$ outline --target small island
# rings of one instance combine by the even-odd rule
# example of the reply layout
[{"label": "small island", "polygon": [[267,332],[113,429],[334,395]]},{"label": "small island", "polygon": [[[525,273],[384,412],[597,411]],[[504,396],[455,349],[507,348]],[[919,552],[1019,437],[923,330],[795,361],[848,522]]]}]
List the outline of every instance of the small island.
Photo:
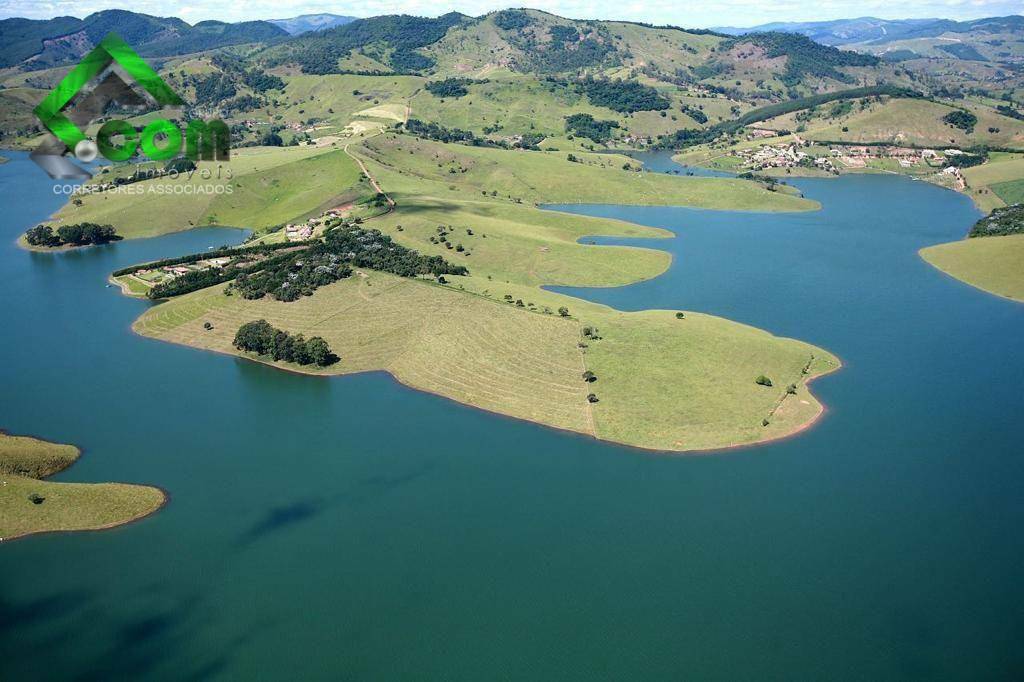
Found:
[{"label": "small island", "polygon": [[61,225],[55,231],[51,226],[43,224],[38,225],[30,229],[23,235],[22,239],[27,246],[34,250],[43,250],[64,249],[106,244],[123,239],[117,233],[113,226],[86,222]]},{"label": "small island", "polygon": [[53,443],[26,436],[17,436],[0,432],[0,542],[38,533],[108,529],[137,520],[158,510],[166,501],[166,494],[157,487],[119,483],[67,483],[42,480],[71,466],[82,454],[76,446]]}]

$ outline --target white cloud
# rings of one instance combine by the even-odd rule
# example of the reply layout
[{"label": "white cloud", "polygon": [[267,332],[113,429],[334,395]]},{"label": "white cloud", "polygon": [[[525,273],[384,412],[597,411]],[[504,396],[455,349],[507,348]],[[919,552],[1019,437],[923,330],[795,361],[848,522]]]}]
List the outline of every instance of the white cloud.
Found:
[{"label": "white cloud", "polygon": [[[1024,13],[1024,0],[814,0],[707,0],[703,1],[657,0],[626,2],[567,0],[533,0],[522,4],[573,18],[621,19],[695,27],[719,25],[749,25],[773,21],[822,20],[872,15],[885,18],[937,17],[959,19]],[[191,0],[177,7],[162,0],[135,0],[131,3],[105,0],[0,0],[0,18],[12,17],[45,18],[64,15],[83,17],[96,10],[118,8],[160,16],[172,14],[191,22],[212,19],[231,21],[254,19],[285,18],[301,14],[326,12],[358,16],[402,13],[432,16],[452,10],[475,16],[506,7],[510,3],[491,0],[456,0],[444,5],[424,0],[368,0],[358,3],[342,3],[325,0],[272,1],[268,0],[228,3],[218,0]]]}]

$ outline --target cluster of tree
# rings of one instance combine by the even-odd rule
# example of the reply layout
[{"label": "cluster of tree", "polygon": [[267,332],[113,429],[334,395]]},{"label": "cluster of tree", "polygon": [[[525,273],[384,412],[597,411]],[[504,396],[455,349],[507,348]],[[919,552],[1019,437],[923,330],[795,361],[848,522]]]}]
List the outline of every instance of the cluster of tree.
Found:
[{"label": "cluster of tree", "polygon": [[958,109],[948,113],[941,119],[946,123],[967,133],[972,133],[978,120],[975,114],[965,110]]},{"label": "cluster of tree", "polygon": [[284,146],[284,140],[277,131],[272,131],[267,133],[261,138],[260,143],[263,146],[274,146],[279,147]]},{"label": "cluster of tree", "polygon": [[195,100],[198,105],[215,105],[233,98],[237,93],[237,89],[231,77],[224,73],[213,73],[208,75],[194,77],[192,81],[195,91]]},{"label": "cluster of tree", "polygon": [[310,296],[319,288],[351,275],[352,269],[336,254],[328,252],[322,244],[317,244],[305,250],[275,261],[272,266],[264,263],[254,272],[241,272],[227,289],[228,293],[238,292],[243,298],[252,300],[260,299],[269,294],[278,301],[289,302],[297,300],[302,296]]},{"label": "cluster of tree", "polygon": [[605,27],[592,22],[576,22],[572,25],[559,24],[549,25],[545,35],[539,30],[523,30],[535,24],[525,11],[512,9],[496,14],[494,20],[497,27],[507,32],[506,39],[522,53],[520,68],[538,73],[568,73],[601,66],[607,67],[622,64],[614,45],[613,40]]},{"label": "cluster of tree", "polygon": [[34,246],[56,247],[63,246],[80,246],[105,244],[122,239],[111,225],[103,225],[85,222],[87,223],[61,225],[54,234],[52,227],[45,225],[39,225],[27,231],[25,236],[28,243]]},{"label": "cluster of tree", "polygon": [[691,105],[687,105],[683,104],[681,108],[682,112],[699,124],[703,125],[703,124],[707,123],[708,119],[707,115],[700,109]]},{"label": "cluster of tree", "polygon": [[632,113],[640,111],[659,110],[669,109],[670,101],[659,93],[655,88],[633,81],[598,79],[588,77],[576,83],[577,87],[587,96],[593,105],[605,107],[623,113]]},{"label": "cluster of tree", "polygon": [[232,280],[243,272],[246,268],[236,265],[231,265],[221,268],[209,268],[191,271],[185,274],[155,285],[147,293],[147,297],[154,300],[169,298],[182,295]]},{"label": "cluster of tree", "polygon": [[778,32],[766,32],[749,34],[723,43],[717,50],[724,53],[739,44],[752,44],[764,49],[767,58],[786,57],[786,68],[780,79],[786,85],[792,87],[801,83],[805,77],[828,78],[842,82],[852,82],[852,78],[836,69],[843,67],[872,66],[879,64],[880,59],[873,55],[838,49],[818,43],[805,36],[799,34]]},{"label": "cluster of tree", "polygon": [[1006,105],[998,105],[996,108],[999,113],[1005,116],[1018,120],[1024,120],[1024,114],[1012,106]]},{"label": "cluster of tree", "polygon": [[528,132],[520,135],[520,139],[511,146],[514,148],[520,148],[525,150],[540,151],[539,144],[547,137],[544,134],[535,132]]},{"label": "cluster of tree", "polygon": [[325,247],[328,252],[340,255],[354,265],[406,277],[421,275],[464,275],[469,273],[466,267],[449,263],[439,256],[427,256],[393,242],[391,238],[377,230],[368,230],[353,226],[342,225],[329,231],[325,238]]},{"label": "cluster of tree", "polygon": [[983,164],[987,159],[987,155],[984,153],[977,154],[966,153],[955,156],[948,157],[949,163],[959,168],[967,168]]},{"label": "cluster of tree", "polygon": [[258,244],[253,246],[225,247],[202,253],[192,254],[185,256],[170,258],[132,266],[114,271],[113,276],[117,277],[134,273],[140,270],[167,267],[177,265],[185,265],[208,259],[242,256],[257,256],[268,255],[278,250],[294,248],[301,245],[301,242],[282,242],[275,244]]},{"label": "cluster of tree", "polygon": [[[191,271],[185,274],[154,286],[147,293],[147,297],[155,300],[178,296],[233,280],[244,274],[265,268],[274,269],[291,258],[289,253],[270,256],[259,260],[244,258],[238,259],[221,268],[207,268]],[[195,254],[191,262],[216,257],[212,254]]]},{"label": "cluster of tree", "polygon": [[223,115],[229,116],[237,112],[242,113],[256,110],[264,106],[266,102],[258,97],[244,93],[222,104],[219,108]]},{"label": "cluster of tree", "polygon": [[571,115],[565,118],[566,131],[570,134],[581,137],[585,137],[597,143],[603,144],[612,138],[613,130],[619,128],[619,122],[612,120],[596,120],[591,114],[580,113]]},{"label": "cluster of tree", "polygon": [[[468,273],[466,267],[449,263],[439,256],[427,256],[397,244],[378,230],[366,230],[354,225],[343,224],[329,230],[323,242],[306,243],[306,249],[296,242],[250,247],[230,248],[119,270],[113,274],[119,276],[132,273],[142,268],[154,268],[185,264],[213,258],[242,256],[224,267],[196,270],[154,286],[147,294],[148,298],[159,299],[173,297],[226,282],[232,282],[226,291],[230,294],[237,293],[247,299],[258,299],[268,295],[278,300],[288,302],[310,295],[318,288],[351,275],[351,266],[377,270],[407,277],[422,275],[463,275]],[[273,253],[286,248],[286,253]]]},{"label": "cluster of tree", "polygon": [[459,98],[468,94],[467,86],[476,83],[488,83],[486,79],[482,81],[477,81],[467,78],[457,78],[452,77],[437,81],[428,81],[425,86],[425,89],[436,97],[441,98]]},{"label": "cluster of tree", "polygon": [[969,233],[969,237],[973,238],[978,237],[999,236],[1024,233],[1024,203],[994,209],[990,215],[977,221]]},{"label": "cluster of tree", "polygon": [[348,55],[351,51],[373,45],[391,48],[390,54],[383,57],[396,72],[411,73],[428,68],[434,64],[433,60],[415,51],[440,40],[452,26],[462,23],[465,19],[463,15],[453,12],[434,18],[427,18],[404,15],[380,16],[357,20],[347,24],[323,31],[307,33],[289,42],[279,61],[298,63],[304,72],[310,74],[326,74],[339,73],[339,59]]},{"label": "cluster of tree", "polygon": [[243,82],[249,87],[256,92],[262,93],[271,90],[283,90],[285,86],[284,81],[279,77],[275,75],[267,73],[260,69],[252,69],[245,72],[243,76]]},{"label": "cluster of tree", "polygon": [[274,327],[263,319],[244,324],[238,329],[233,343],[237,349],[270,357],[276,361],[293,362],[302,366],[314,364],[323,367],[339,362],[338,356],[333,353],[324,339],[320,337],[305,339],[302,334],[293,335]]},{"label": "cluster of tree", "polygon": [[[546,137],[541,133],[526,133],[521,136],[521,140],[513,144],[503,141],[495,141],[487,138],[476,136],[473,132],[456,128],[449,128],[433,122],[426,122],[411,117],[404,125],[406,131],[419,137],[446,143],[458,143],[472,146],[500,148],[504,149],[519,148],[538,151],[538,144]],[[399,127],[403,126],[400,122]]]},{"label": "cluster of tree", "polygon": [[499,146],[486,138],[479,138],[473,132],[455,128],[449,128],[433,122],[426,122],[411,117],[405,124],[405,128],[409,133],[424,138],[444,142],[454,142],[479,146]]},{"label": "cluster of tree", "polygon": [[494,15],[494,23],[499,28],[508,31],[515,31],[525,28],[533,23],[532,19],[525,11],[516,9],[509,9],[501,11]]}]

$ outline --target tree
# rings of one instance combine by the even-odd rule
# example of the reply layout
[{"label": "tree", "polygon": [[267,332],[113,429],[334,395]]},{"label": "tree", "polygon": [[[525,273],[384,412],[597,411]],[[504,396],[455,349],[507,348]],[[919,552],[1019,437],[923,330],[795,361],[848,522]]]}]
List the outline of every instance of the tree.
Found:
[{"label": "tree", "polygon": [[773,386],[772,380],[766,376],[762,374],[755,379],[755,383],[759,385],[769,387]]},{"label": "tree", "polygon": [[307,343],[307,351],[313,363],[319,366],[326,366],[336,362],[340,359],[330,349],[326,341],[320,337],[312,337]]},{"label": "tree", "polygon": [[588,370],[583,373],[582,377],[586,383],[591,383],[596,381],[597,377],[595,373],[589,370]]},{"label": "tree", "polygon": [[965,110],[955,110],[945,115],[942,120],[948,124],[969,133],[973,132],[974,127],[978,120],[974,114]]},{"label": "tree", "polygon": [[676,312],[675,316],[677,320],[678,319],[684,319],[685,317],[684,313],[682,312]]},{"label": "tree", "polygon": [[284,145],[283,140],[279,134],[275,132],[270,132],[263,137],[261,143],[264,146],[275,146],[280,147]]},{"label": "tree", "polygon": [[39,225],[28,230],[25,235],[27,243],[34,246],[56,246],[60,244],[60,240],[54,235],[52,228],[45,225]]},{"label": "tree", "polygon": [[275,330],[265,319],[255,321],[243,324],[238,330],[234,339],[233,344],[237,349],[262,354],[267,354],[271,347]]},{"label": "tree", "polygon": [[568,308],[563,306],[558,308],[558,312],[560,316],[564,317],[568,317],[570,313]]},{"label": "tree", "polygon": [[595,403],[599,402],[598,398],[597,398],[596,394],[592,393],[588,394],[587,399],[589,403]]},{"label": "tree", "polygon": [[339,357],[331,351],[326,341],[320,337],[313,337],[307,340],[302,334],[292,335],[285,331],[275,328],[265,320],[256,320],[242,325],[237,332],[234,341],[234,346],[239,349],[270,357],[276,361],[293,362],[303,366],[315,363],[319,366],[326,366],[338,361]]}]

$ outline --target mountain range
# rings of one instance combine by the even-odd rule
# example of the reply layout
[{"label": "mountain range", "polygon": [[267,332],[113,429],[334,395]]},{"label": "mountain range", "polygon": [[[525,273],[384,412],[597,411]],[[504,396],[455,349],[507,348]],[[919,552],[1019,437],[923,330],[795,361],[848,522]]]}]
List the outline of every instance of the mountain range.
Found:
[{"label": "mountain range", "polygon": [[298,35],[308,32],[325,30],[356,21],[356,17],[325,13],[319,14],[308,14],[286,19],[273,19],[268,22],[285,30],[291,35]]},{"label": "mountain range", "polygon": [[761,32],[781,32],[801,34],[823,44],[837,46],[870,43],[879,45],[901,40],[941,37],[945,34],[965,34],[976,32],[995,34],[1024,29],[1024,17],[1018,15],[1002,16],[960,22],[946,19],[931,18],[923,19],[889,20],[870,17],[814,22],[779,22],[763,24],[747,28],[727,27],[718,27],[712,30],[735,36]]}]

